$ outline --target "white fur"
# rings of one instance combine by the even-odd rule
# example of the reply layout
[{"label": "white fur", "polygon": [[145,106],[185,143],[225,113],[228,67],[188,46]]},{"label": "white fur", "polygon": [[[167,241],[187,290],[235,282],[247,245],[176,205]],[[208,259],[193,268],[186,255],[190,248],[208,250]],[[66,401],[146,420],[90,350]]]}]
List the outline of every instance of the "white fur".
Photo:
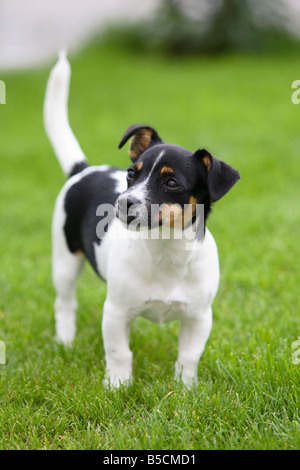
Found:
[{"label": "white fur", "polygon": [[75,255],[70,252],[67,246],[63,228],[65,222],[64,199],[66,188],[65,187],[58,197],[56,202],[52,227],[52,239],[53,243],[52,258],[52,269],[53,283],[56,291],[55,312],[56,338],[66,346],[71,346],[76,332],[76,319],[75,315],[77,306],[76,295],[76,287],[77,279],[82,269],[84,262],[84,258],[82,254]]},{"label": "white fur", "polygon": [[[194,242],[194,250],[187,251],[185,239],[143,239],[142,233],[138,236],[125,229],[118,218],[114,220],[100,245],[95,244],[95,255],[100,273],[107,282],[107,296],[104,304],[102,327],[106,365],[106,383],[116,387],[132,379],[132,354],[129,347],[130,324],[139,314],[158,323],[177,319],[181,321],[178,356],[175,366],[175,376],[188,385],[197,380],[197,365],[210,333],[212,322],[212,303],[218,289],[219,277],[219,268],[217,248],[214,239],[207,229],[204,240]],[[76,282],[82,268],[84,259],[81,254],[73,254],[68,250],[63,228],[65,222],[64,199],[67,190],[84,176],[92,171],[103,171],[107,167],[89,167],[68,180],[57,199],[53,223],[53,279],[57,294],[55,305],[56,331],[58,339],[67,345],[71,345],[75,334]],[[60,59],[50,76],[45,105],[45,122],[48,134],[64,170],[67,174],[75,162],[85,158],[69,126],[67,116],[67,90],[60,87],[60,79],[64,82],[63,87],[68,86],[68,68],[65,57]],[[121,191],[126,189],[124,173],[121,171],[114,175]],[[146,188],[146,183],[141,189],[143,195]]]},{"label": "white fur", "polygon": [[[110,382],[115,385],[131,376],[131,354],[129,348],[128,329],[132,320],[140,315],[158,323],[178,319],[182,322],[180,337],[178,357],[175,368],[177,377],[181,376],[182,380],[187,384],[197,380],[197,366],[210,332],[212,323],[212,314],[211,305],[217,291],[219,280],[219,268],[216,244],[208,229],[203,242],[196,242],[198,247],[190,252],[185,249],[185,240],[145,240],[128,237],[120,240],[114,232],[120,230],[119,221],[115,220],[106,237],[96,248],[96,255],[102,275],[107,280],[107,297],[104,305],[103,318],[103,336],[106,356],[107,372]],[[116,327],[118,331],[118,340],[116,340]]]},{"label": "white fur", "polygon": [[44,105],[44,125],[49,139],[54,149],[60,164],[65,174],[69,175],[75,163],[85,161],[86,157],[80,147],[78,142],[73,133],[69,123],[67,105],[68,101],[70,77],[71,71],[69,63],[64,52],[60,52],[59,60],[52,70],[48,81]]}]

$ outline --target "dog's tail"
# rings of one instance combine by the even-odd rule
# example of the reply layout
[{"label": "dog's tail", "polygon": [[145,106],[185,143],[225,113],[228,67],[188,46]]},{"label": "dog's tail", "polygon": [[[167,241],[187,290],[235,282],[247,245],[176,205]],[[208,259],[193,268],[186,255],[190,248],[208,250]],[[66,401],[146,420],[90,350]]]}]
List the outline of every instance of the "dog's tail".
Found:
[{"label": "dog's tail", "polygon": [[58,160],[65,174],[69,177],[81,171],[88,166],[86,158],[76,138],[73,133],[69,123],[68,114],[68,103],[69,87],[71,71],[70,65],[66,57],[66,53],[62,51],[59,56],[59,60],[53,68],[50,74],[47,86],[44,103],[44,126],[49,139],[53,147]]}]

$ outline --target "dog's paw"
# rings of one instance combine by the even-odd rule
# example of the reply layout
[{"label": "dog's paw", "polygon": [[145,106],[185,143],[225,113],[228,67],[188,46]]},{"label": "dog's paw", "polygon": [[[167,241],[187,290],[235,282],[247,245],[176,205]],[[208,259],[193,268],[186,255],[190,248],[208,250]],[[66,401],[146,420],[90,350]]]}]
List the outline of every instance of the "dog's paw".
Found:
[{"label": "dog's paw", "polygon": [[75,338],[76,328],[76,322],[75,315],[73,309],[69,310],[65,308],[63,309],[56,308],[55,317],[55,327],[56,341],[66,347],[72,347]]},{"label": "dog's paw", "polygon": [[184,385],[189,390],[197,386],[199,382],[198,379],[198,377],[189,377],[179,376],[175,375],[175,380],[180,383]]},{"label": "dog's paw", "polygon": [[107,371],[103,380],[103,386],[106,388],[113,389],[117,389],[121,387],[127,387],[131,385],[132,385],[132,378],[131,374],[114,374],[108,371]]},{"label": "dog's paw", "polygon": [[176,381],[181,382],[188,388],[191,388],[198,384],[198,378],[197,374],[193,373],[192,371],[188,371],[181,365],[177,362],[176,361],[175,368],[175,373],[174,377]]},{"label": "dog's paw", "polygon": [[73,346],[74,338],[74,334],[67,334],[64,332],[65,334],[61,334],[56,333],[55,338],[54,336],[56,343],[66,348],[71,349]]}]

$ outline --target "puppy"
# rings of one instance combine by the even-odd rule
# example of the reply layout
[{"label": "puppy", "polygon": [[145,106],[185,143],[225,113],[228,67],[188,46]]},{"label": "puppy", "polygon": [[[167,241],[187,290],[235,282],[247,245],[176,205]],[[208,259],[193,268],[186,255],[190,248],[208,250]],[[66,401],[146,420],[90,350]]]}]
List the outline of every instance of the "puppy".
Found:
[{"label": "puppy", "polygon": [[[130,152],[131,164],[127,171],[106,165],[90,167],[70,127],[67,108],[70,73],[70,67],[65,55],[61,54],[49,77],[44,104],[44,121],[47,134],[64,172],[68,178],[57,199],[53,219],[53,280],[56,291],[55,310],[56,338],[65,345],[72,345],[76,327],[76,283],[86,258],[90,262],[98,276],[107,282],[107,295],[103,309],[102,329],[105,353],[106,369],[105,383],[115,387],[132,380],[132,353],[129,347],[130,324],[139,314],[157,323],[181,319],[178,356],[175,366],[175,376],[188,385],[197,381],[197,366],[212,327],[212,303],[217,292],[219,281],[219,268],[217,248],[214,239],[205,224],[212,203],[228,192],[240,177],[238,172],[203,149],[192,152],[179,146],[164,143],[154,128],[147,125],[133,125],[128,128],[119,145],[119,149],[131,138]],[[168,237],[163,233],[167,228]]]}]

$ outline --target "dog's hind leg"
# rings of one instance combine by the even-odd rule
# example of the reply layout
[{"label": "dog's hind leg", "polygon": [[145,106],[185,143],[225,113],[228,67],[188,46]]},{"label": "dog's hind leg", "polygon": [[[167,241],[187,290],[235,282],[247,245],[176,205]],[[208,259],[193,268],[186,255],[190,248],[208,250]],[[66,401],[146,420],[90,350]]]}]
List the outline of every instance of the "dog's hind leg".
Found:
[{"label": "dog's hind leg", "polygon": [[66,346],[71,346],[75,336],[76,328],[76,311],[77,307],[76,292],[76,288],[77,280],[82,270],[84,262],[84,257],[82,253],[72,254],[67,245],[63,228],[64,218],[64,212],[59,198],[57,202],[54,216],[52,233],[53,237],[52,271],[53,275],[53,283],[56,291],[55,312],[56,339]]}]

